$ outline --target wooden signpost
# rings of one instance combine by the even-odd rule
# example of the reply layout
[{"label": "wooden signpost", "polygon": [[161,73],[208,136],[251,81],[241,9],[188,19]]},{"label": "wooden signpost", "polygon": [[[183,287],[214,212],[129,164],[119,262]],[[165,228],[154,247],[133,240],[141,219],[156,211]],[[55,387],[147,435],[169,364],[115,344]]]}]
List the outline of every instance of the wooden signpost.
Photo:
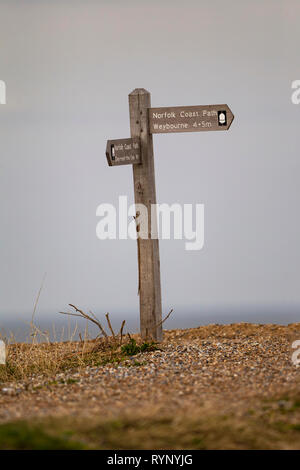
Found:
[{"label": "wooden signpost", "polygon": [[[151,238],[151,233],[155,233],[156,216],[152,205],[156,204],[156,195],[152,133],[190,132],[228,130],[234,117],[227,104],[219,105],[151,108],[151,102],[150,93],[144,89],[135,89],[129,96],[129,106],[131,139],[108,140],[106,150],[106,157],[110,166],[126,164],[133,164],[133,172],[135,204],[143,204],[148,209],[148,238],[137,237],[138,251],[139,283],[140,311],[140,329],[142,338],[152,337],[156,341],[162,341],[162,314],[159,248],[158,238]],[[137,222],[137,234],[140,230],[139,224]],[[154,216],[152,221],[150,215]]]}]

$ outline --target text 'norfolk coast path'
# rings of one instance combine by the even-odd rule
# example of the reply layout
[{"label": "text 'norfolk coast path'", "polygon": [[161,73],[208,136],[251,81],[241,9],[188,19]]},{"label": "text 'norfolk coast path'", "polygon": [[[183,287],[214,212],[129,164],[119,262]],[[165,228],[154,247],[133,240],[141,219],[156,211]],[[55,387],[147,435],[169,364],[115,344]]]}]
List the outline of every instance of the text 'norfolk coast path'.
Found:
[{"label": "text 'norfolk coast path'", "polygon": [[226,104],[222,104],[218,105],[209,105],[177,107],[149,108],[149,117],[150,133],[194,132],[205,131],[228,130],[234,118],[233,114],[230,109]]}]

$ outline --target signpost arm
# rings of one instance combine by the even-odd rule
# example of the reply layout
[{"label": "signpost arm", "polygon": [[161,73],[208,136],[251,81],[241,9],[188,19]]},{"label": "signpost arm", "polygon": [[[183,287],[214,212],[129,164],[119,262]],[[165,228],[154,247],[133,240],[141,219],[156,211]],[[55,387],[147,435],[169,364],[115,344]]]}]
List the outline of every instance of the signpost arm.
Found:
[{"label": "signpost arm", "polygon": [[[156,202],[154,163],[152,136],[149,131],[149,125],[148,110],[151,106],[151,100],[150,93],[144,89],[136,89],[129,94],[130,129],[132,138],[140,137],[141,153],[141,164],[133,165],[134,193],[136,204],[142,204],[147,207],[148,215],[148,239],[139,238],[140,228],[137,223],[137,230],[139,282],[140,312],[140,329],[142,338],[152,337],[156,341],[162,341],[162,317],[161,294],[159,247],[159,243],[158,239],[152,239],[151,234],[156,225],[156,220],[152,207]],[[154,218],[155,220],[151,220],[151,213]]]}]

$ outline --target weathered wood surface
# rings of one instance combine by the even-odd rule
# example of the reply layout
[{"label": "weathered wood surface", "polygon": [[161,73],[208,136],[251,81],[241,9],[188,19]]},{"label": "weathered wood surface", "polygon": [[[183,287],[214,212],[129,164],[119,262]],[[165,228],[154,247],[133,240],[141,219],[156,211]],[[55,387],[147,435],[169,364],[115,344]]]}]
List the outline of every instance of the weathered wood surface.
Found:
[{"label": "weathered wood surface", "polygon": [[152,108],[148,110],[149,114],[150,132],[151,133],[195,132],[204,131],[211,131],[228,130],[234,118],[233,114],[227,104],[219,104],[217,105],[211,105],[170,107]]},{"label": "weathered wood surface", "polygon": [[[162,341],[162,326],[161,322],[162,318],[161,293],[159,249],[159,241],[150,237],[157,219],[151,221],[151,205],[156,203],[156,195],[154,165],[153,148],[152,136],[149,131],[149,125],[148,110],[151,105],[150,93],[144,89],[135,89],[129,96],[130,128],[132,138],[140,138],[141,154],[141,165],[133,165],[134,192],[136,204],[144,204],[148,210],[148,239],[138,237],[137,241],[138,246],[139,284],[140,312],[140,318],[141,334],[143,338],[151,336],[158,341]],[[137,233],[142,232],[141,227],[137,226]]]}]

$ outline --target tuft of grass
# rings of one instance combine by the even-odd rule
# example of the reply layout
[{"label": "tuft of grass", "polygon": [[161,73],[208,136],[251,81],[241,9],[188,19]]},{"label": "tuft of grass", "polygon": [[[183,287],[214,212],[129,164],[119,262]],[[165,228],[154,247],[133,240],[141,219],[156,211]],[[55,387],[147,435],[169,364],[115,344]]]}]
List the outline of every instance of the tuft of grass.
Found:
[{"label": "tuft of grass", "polygon": [[140,345],[139,346],[134,338],[130,338],[129,342],[125,344],[121,347],[121,352],[126,355],[129,356],[133,356],[139,353],[143,352],[147,352],[160,349],[159,348],[156,342],[145,342]]}]

